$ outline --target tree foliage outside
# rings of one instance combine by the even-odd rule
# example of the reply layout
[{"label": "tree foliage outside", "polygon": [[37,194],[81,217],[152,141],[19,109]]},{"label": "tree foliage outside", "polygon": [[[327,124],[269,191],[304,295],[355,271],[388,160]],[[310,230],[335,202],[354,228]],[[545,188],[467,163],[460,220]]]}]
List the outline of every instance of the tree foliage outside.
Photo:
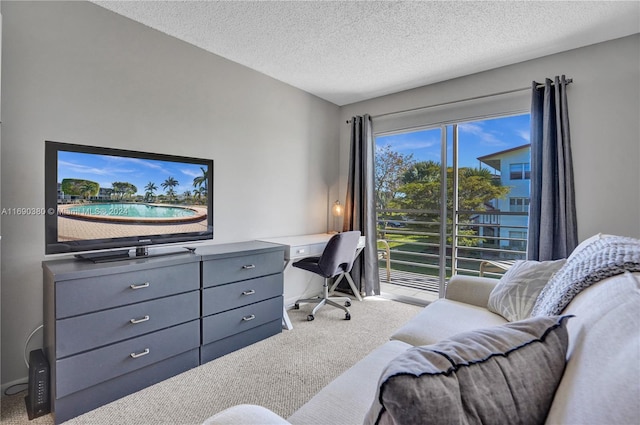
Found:
[{"label": "tree foliage outside", "polygon": [[378,209],[385,209],[389,208],[389,203],[395,199],[399,194],[398,190],[402,183],[402,179],[404,175],[414,163],[412,154],[406,155],[393,151],[390,144],[376,149],[375,183],[376,199]]},{"label": "tree foliage outside", "polygon": [[[378,204],[383,211],[379,219],[388,220],[382,223],[383,226],[388,225],[390,221],[402,214],[402,224],[412,230],[430,234],[439,234],[441,203],[441,163],[433,161],[414,162],[412,157],[395,154],[390,159],[382,161],[382,170],[392,170],[375,176],[387,181],[377,181],[375,186],[383,188]],[[510,191],[509,187],[501,186],[488,169],[482,168],[464,167],[458,169],[458,209],[463,212],[458,215],[458,223],[471,225],[460,230],[458,244],[462,246],[477,246],[482,240],[475,237],[478,233],[473,228],[472,218],[479,212],[486,211],[492,200],[505,198]],[[453,167],[448,167],[446,171],[447,181],[447,211],[453,211]],[[417,237],[422,242],[434,242],[428,237]],[[447,213],[448,226],[452,224],[452,213]],[[402,173],[393,173],[397,170],[402,170]],[[411,236],[402,236],[406,239]]]},{"label": "tree foliage outside", "polygon": [[[402,175],[402,184],[398,188],[399,196],[396,196],[390,204],[393,208],[416,209],[431,211],[439,211],[441,200],[441,186],[440,181],[441,167],[439,163],[432,161],[423,161],[415,164]],[[495,199],[503,199],[509,192],[511,188],[500,185],[488,169],[482,168],[465,167],[459,169],[458,178],[458,206],[460,211],[486,211],[489,203]],[[447,211],[453,211],[453,167],[447,167]]]},{"label": "tree foliage outside", "polygon": [[402,174],[397,196],[390,203],[390,207],[398,209],[404,209],[423,210],[429,212],[439,212],[441,195],[440,192],[440,176],[441,172],[439,163],[432,161],[422,161],[414,164],[410,167]]}]

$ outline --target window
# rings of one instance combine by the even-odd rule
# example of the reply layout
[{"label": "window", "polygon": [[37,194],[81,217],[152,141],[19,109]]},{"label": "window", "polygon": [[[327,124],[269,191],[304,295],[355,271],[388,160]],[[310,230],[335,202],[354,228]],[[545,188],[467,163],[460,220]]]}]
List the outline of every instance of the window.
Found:
[{"label": "window", "polygon": [[527,233],[523,231],[509,231],[509,239],[521,239],[519,240],[510,240],[510,248],[518,250],[526,250],[526,245]]},{"label": "window", "polygon": [[530,163],[514,163],[510,165],[510,180],[526,180],[530,179]]},{"label": "window", "polygon": [[378,239],[385,240],[390,246],[391,277],[385,283],[430,291],[436,281],[440,292],[448,275],[459,273],[471,274],[478,273],[482,262],[488,260],[510,260],[523,259],[526,255],[526,243],[530,190],[530,146],[526,133],[530,126],[530,114],[519,114],[493,117],[478,120],[393,130],[386,133],[375,134],[376,146],[375,184],[378,227]]},{"label": "window", "polygon": [[529,198],[519,197],[513,197],[509,199],[509,212],[528,212],[530,200]]}]

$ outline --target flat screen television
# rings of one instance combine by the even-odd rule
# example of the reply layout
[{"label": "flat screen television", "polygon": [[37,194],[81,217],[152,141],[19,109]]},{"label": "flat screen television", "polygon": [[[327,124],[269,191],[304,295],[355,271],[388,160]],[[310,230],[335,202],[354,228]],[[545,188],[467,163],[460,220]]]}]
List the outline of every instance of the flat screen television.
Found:
[{"label": "flat screen television", "polygon": [[85,253],[87,258],[92,258],[92,251],[97,258],[128,256],[130,248],[136,248],[137,255],[147,255],[147,247],[155,245],[200,241],[213,238],[213,160],[208,159],[45,141],[45,212],[46,254]]}]

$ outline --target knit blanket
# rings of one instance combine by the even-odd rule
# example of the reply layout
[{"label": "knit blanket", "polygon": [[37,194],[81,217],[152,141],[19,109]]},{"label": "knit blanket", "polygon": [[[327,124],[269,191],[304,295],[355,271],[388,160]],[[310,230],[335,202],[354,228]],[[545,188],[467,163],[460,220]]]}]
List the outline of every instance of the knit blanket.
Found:
[{"label": "knit blanket", "polygon": [[569,258],[565,265],[552,276],[539,295],[532,310],[531,316],[538,316],[559,315],[575,296],[593,284],[609,277],[629,271],[634,272],[640,271],[640,240],[628,237],[616,236],[609,236],[594,240]]}]

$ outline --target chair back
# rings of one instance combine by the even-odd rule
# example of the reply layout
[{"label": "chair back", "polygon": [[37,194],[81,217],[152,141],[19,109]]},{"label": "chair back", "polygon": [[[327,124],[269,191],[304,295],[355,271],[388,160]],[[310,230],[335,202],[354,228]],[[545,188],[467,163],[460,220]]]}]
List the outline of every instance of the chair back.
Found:
[{"label": "chair back", "polygon": [[328,242],[318,262],[318,267],[322,272],[325,277],[333,277],[345,272],[350,271],[354,263],[356,250],[361,233],[360,231],[349,231],[334,235]]}]

